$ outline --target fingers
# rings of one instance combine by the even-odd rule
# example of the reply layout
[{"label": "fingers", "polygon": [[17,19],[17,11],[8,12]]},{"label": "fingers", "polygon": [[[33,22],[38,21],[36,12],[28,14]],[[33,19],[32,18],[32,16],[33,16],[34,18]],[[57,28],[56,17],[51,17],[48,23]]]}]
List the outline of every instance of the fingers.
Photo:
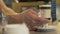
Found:
[{"label": "fingers", "polygon": [[[26,13],[25,15],[26,15],[26,17],[28,16],[28,18],[30,18],[31,20],[33,20],[31,23],[33,23],[33,21],[37,24],[39,25],[42,25],[48,23],[48,20],[44,18],[41,17],[39,17],[31,13]],[[26,18],[26,19],[28,19]],[[27,21],[28,21],[28,20]]]}]

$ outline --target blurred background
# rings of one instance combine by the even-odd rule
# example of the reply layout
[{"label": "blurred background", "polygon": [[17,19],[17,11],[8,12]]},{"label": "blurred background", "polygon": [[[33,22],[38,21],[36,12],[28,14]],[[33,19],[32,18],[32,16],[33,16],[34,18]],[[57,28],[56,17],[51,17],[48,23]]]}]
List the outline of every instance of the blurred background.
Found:
[{"label": "blurred background", "polygon": [[[60,31],[56,31],[56,30],[60,30],[59,28],[57,28],[56,30],[53,29],[56,28],[57,25],[58,27],[60,26],[60,24],[58,24],[60,22],[60,0],[4,0],[6,4],[10,8],[12,8],[15,12],[20,13],[23,12],[24,10],[27,10],[28,8],[33,8],[37,10],[37,13],[39,17],[43,17],[43,18],[46,18],[49,19],[50,22],[48,24],[47,26],[48,28],[46,29],[46,27],[45,27],[46,25],[44,25],[45,28],[38,26],[35,28],[35,30],[33,29],[30,30],[31,34],[57,34],[57,32],[60,32]],[[0,12],[0,24],[1,26],[0,27],[1,27],[1,31],[2,31],[2,22],[6,20],[1,18],[6,18],[4,16],[2,16],[2,12]],[[37,31],[39,31],[37,32]],[[3,32],[1,34],[3,33]],[[58,25],[57,24],[58,24]],[[35,27],[35,26],[34,26]],[[59,34],[59,33],[58,34]]]}]

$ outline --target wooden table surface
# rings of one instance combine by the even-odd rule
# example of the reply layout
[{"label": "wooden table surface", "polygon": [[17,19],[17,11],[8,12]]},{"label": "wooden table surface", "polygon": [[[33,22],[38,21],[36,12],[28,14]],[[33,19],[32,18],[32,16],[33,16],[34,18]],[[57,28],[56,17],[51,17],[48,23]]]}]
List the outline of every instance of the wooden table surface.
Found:
[{"label": "wooden table surface", "polygon": [[57,34],[57,32],[56,31],[46,32],[37,32],[31,31],[31,33],[29,34]]},{"label": "wooden table surface", "polygon": [[[30,34],[57,34],[57,32],[56,31],[46,32],[42,32],[30,31]],[[2,34],[1,31],[0,34]]]}]

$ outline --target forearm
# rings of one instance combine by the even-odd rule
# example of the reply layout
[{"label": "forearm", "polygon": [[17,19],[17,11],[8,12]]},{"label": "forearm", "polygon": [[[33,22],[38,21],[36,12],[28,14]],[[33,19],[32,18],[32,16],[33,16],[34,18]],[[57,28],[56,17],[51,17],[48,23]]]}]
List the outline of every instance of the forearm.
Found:
[{"label": "forearm", "polygon": [[8,8],[5,4],[3,0],[0,0],[2,12],[7,15],[11,15],[12,13],[12,15],[16,14],[16,12],[10,8]]},{"label": "forearm", "polygon": [[1,6],[3,9],[9,8],[5,5],[5,4],[3,0],[0,0]]},{"label": "forearm", "polygon": [[2,9],[3,16],[4,15],[15,15],[18,14],[10,9],[8,9],[6,10]]}]

